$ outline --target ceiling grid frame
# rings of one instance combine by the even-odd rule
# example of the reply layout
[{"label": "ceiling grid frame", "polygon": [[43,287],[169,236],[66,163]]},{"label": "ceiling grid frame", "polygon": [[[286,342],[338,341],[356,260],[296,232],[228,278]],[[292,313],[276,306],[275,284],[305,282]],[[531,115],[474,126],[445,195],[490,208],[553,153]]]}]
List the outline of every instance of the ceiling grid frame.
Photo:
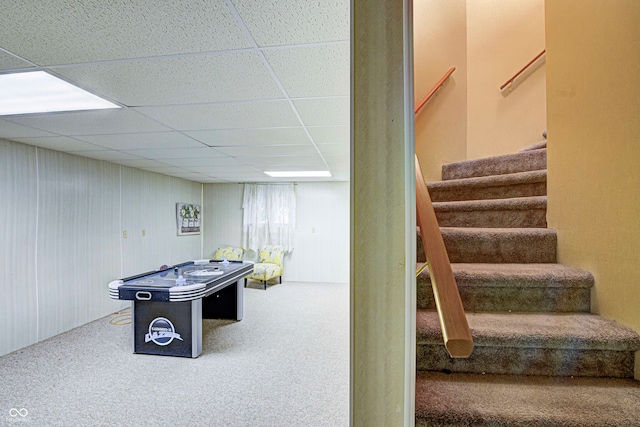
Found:
[{"label": "ceiling grid frame", "polygon": [[[265,155],[263,164],[275,165],[275,170],[290,170],[293,166],[327,168],[335,176],[331,178],[306,179],[300,181],[345,181],[349,179],[349,156],[348,113],[342,114],[350,93],[336,93],[335,84],[344,87],[342,76],[311,76],[311,84],[320,82],[327,87],[312,94],[299,93],[292,97],[286,84],[267,58],[269,52],[276,52],[287,60],[289,52],[306,49],[313,54],[315,48],[331,47],[332,54],[349,45],[349,0],[331,0],[318,4],[306,4],[293,0],[277,0],[257,5],[237,0],[198,0],[197,8],[216,3],[212,16],[178,16],[182,23],[196,23],[195,29],[189,29],[188,34],[215,34],[215,29],[197,26],[198,22],[225,22],[226,32],[234,34],[225,48],[210,50],[175,50],[177,43],[170,41],[172,52],[164,51],[163,40],[142,40],[159,47],[143,55],[127,57],[126,52],[142,52],[137,46],[126,47],[122,56],[117,45],[111,49],[112,58],[100,58],[100,50],[91,51],[92,46],[100,46],[101,41],[93,39],[89,32],[85,40],[71,40],[53,16],[39,16],[43,34],[49,32],[61,41],[71,62],[37,61],[22,49],[22,34],[5,34],[0,28],[0,73],[43,70],[123,106],[127,113],[95,126],[91,132],[81,128],[81,122],[96,124],[103,118],[90,111],[71,113],[55,113],[45,120],[42,115],[0,116],[0,138],[126,165],[139,164],[138,168],[204,182],[256,182],[259,173],[265,182],[281,181],[263,174],[255,152],[270,153],[266,147],[274,146],[279,155]],[[65,77],[65,71],[72,68],[112,66],[119,64],[161,64],[169,59],[184,61],[189,58],[223,57],[230,54],[256,54],[279,92],[274,99],[234,99],[205,102],[186,99],[172,103],[168,98],[158,105],[126,105],[102,91],[95,91],[95,75],[87,74],[88,84]],[[38,5],[9,3],[5,14],[13,26],[4,32],[21,30],[36,8],[62,5],[77,14],[76,7],[98,8],[107,17],[118,15],[111,3],[94,0],[43,0]],[[167,162],[167,150],[184,150],[185,155],[176,154],[176,159],[185,159],[197,155],[192,143],[186,148],[177,141],[188,137],[207,156],[198,154],[193,163],[202,164],[201,157],[229,158],[226,168],[215,166],[206,168],[181,160],[173,163],[186,163],[181,168]],[[138,37],[145,37],[144,28],[119,27],[119,22],[98,22],[99,17],[89,17],[89,24],[99,25],[99,29],[112,28],[117,42],[137,43]],[[158,145],[155,150],[146,143],[139,146],[121,144],[124,137],[134,142],[136,134],[142,136],[151,132],[165,132],[176,137],[175,146]],[[278,144],[274,141],[275,129],[284,129],[285,135],[304,134],[304,140],[287,137]],[[176,126],[165,118],[181,116],[196,127],[192,129]],[[151,22],[164,22],[168,28],[173,24],[173,17],[154,15],[155,11],[149,8]],[[199,70],[177,69],[180,84],[189,84],[189,73]],[[88,62],[75,55],[75,46],[97,57]],[[265,109],[263,116],[277,119],[266,122],[250,115],[258,108]],[[341,70],[348,69],[349,57],[329,57],[339,63]],[[307,144],[315,150],[314,156],[300,156],[300,148]],[[216,41],[190,41],[186,44],[194,46],[221,45]],[[243,16],[234,3],[253,8],[248,16]],[[162,86],[154,87],[154,80],[144,83],[148,90],[164,91]],[[242,115],[253,118],[246,124],[232,125]],[[285,105],[290,112],[274,115],[279,105]],[[238,155],[228,156],[217,149],[227,147]],[[247,138],[245,151],[230,148],[242,145],[242,135]],[[254,34],[269,38],[266,44],[260,45]],[[103,146],[96,143],[98,135],[105,135]],[[41,33],[29,34],[36,43]],[[313,69],[313,61],[300,66]],[[234,173],[231,164],[242,165]],[[315,110],[315,102],[321,102],[322,108]],[[228,26],[231,19],[238,29]],[[304,102],[304,113],[297,107]],[[321,118],[328,113],[332,120]],[[299,64],[289,62],[292,69]],[[66,14],[64,10],[52,13]],[[348,71],[343,79],[349,80]],[[263,147],[255,151],[250,147]]]}]

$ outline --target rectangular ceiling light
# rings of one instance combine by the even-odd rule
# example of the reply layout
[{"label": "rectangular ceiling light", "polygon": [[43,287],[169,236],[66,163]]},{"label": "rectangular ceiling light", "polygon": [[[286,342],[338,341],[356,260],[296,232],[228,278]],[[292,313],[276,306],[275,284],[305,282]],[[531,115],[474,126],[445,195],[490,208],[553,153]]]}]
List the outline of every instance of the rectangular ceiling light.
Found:
[{"label": "rectangular ceiling light", "polygon": [[296,178],[299,177],[301,178],[306,177],[331,177],[331,173],[328,171],[265,171],[264,173],[272,177]]},{"label": "rectangular ceiling light", "polygon": [[122,108],[117,105],[77,87],[44,71],[35,71],[0,75],[0,115],[8,115],[97,109]]}]

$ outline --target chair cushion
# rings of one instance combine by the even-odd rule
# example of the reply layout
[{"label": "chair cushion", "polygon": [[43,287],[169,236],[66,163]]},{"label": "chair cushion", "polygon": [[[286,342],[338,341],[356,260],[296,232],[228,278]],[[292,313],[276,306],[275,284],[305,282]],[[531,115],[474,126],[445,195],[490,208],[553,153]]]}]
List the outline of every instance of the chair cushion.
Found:
[{"label": "chair cushion", "polygon": [[260,249],[259,254],[258,263],[268,263],[282,265],[283,263],[284,247],[276,245],[269,245]]},{"label": "chair cushion", "polygon": [[214,255],[214,259],[219,260],[227,259],[228,260],[241,260],[244,253],[244,249],[239,247],[223,246],[218,248]]},{"label": "chair cushion", "polygon": [[252,274],[247,277],[258,280],[262,280],[266,281],[271,279],[282,275],[282,266],[276,264],[270,263],[255,263],[254,266],[254,270]]}]

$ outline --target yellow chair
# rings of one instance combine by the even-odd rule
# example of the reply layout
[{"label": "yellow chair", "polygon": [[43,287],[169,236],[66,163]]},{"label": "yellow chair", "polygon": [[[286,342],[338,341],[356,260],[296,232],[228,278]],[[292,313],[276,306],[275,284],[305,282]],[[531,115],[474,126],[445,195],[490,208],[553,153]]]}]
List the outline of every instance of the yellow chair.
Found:
[{"label": "yellow chair", "polygon": [[242,260],[244,253],[244,249],[240,247],[226,246],[220,246],[216,251],[213,259],[218,260]]},{"label": "yellow chair", "polygon": [[283,246],[275,245],[268,245],[260,249],[258,258],[258,262],[254,266],[254,270],[252,274],[246,277],[248,278],[263,281],[265,291],[267,288],[267,282],[275,277],[279,277],[279,283],[282,283],[283,265],[283,261],[285,249]]}]

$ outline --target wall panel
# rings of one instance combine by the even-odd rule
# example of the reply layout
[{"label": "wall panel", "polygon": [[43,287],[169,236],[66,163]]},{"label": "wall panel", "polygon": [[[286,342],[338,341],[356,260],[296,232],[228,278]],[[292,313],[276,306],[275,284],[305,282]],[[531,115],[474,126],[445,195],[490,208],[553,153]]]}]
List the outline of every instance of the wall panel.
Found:
[{"label": "wall panel", "polygon": [[298,183],[296,187],[297,216],[294,251],[286,258],[285,277],[291,281],[348,282],[349,278],[349,182],[319,182],[317,183]]},{"label": "wall panel", "polygon": [[[201,257],[202,235],[177,237],[175,209],[176,202],[202,203],[201,184],[108,163],[8,141],[0,140],[0,193],[3,197],[0,219],[4,225],[0,237],[0,254],[4,267],[0,275],[0,322],[5,325],[0,344],[0,355],[10,352],[94,320],[128,304],[108,298],[107,285],[111,280],[156,268],[162,264],[170,264]],[[122,229],[127,229],[128,237],[123,239]]]},{"label": "wall panel", "polygon": [[106,285],[119,266],[118,228],[119,206],[119,166],[104,162],[38,148],[39,203],[38,216],[37,251],[39,339],[43,339],[93,320],[105,314],[105,309],[113,305],[108,296]]},{"label": "wall panel", "polygon": [[2,198],[0,205],[0,222],[2,226],[0,233],[0,322],[2,326],[0,345],[0,355],[4,354],[36,342],[38,338],[37,323],[37,286],[35,274],[37,189],[36,148],[0,139],[0,194]]},{"label": "wall panel", "polygon": [[[163,264],[170,265],[201,257],[201,235],[177,236],[176,203],[192,203],[201,204],[201,184],[167,176],[122,166],[122,229],[120,233],[122,241],[122,277],[156,269]],[[122,237],[125,229],[127,233],[127,238]]]},{"label": "wall panel", "polygon": [[204,246],[203,257],[212,257],[218,247],[223,245],[242,246],[242,218],[243,212],[242,208],[243,192],[244,186],[237,183],[230,183],[228,184],[206,184],[204,187],[204,200],[203,213],[205,220],[203,225],[204,229]]}]

